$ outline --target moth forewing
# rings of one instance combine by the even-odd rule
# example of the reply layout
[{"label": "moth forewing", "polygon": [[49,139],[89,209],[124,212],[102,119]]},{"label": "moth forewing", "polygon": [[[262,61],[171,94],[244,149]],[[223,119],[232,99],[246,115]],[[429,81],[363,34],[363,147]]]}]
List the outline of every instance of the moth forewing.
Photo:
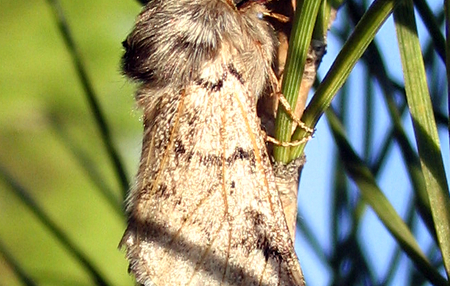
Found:
[{"label": "moth forewing", "polygon": [[266,8],[257,2],[249,1],[242,10],[232,2],[224,0],[155,0],[149,2],[140,15],[134,29],[126,41],[123,62],[125,74],[142,82],[137,98],[144,111],[144,135],[141,159],[135,186],[130,192],[127,201],[128,226],[120,243],[126,248],[131,270],[139,283],[147,285],[304,285],[303,278],[286,222],[256,111],[256,102],[266,83],[275,46],[271,28],[259,15]]}]

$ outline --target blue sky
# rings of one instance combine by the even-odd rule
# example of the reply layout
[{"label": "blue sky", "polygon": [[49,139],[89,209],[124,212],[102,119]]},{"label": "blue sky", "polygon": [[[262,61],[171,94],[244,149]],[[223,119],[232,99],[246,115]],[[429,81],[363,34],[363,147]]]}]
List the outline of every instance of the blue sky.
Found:
[{"label": "blue sky", "polygon": [[[308,223],[313,229],[316,236],[326,253],[330,248],[330,212],[327,208],[330,204],[330,188],[334,182],[330,182],[332,165],[337,154],[333,147],[334,143],[329,130],[325,117],[322,117],[317,126],[314,138],[309,142],[305,151],[307,157],[307,161],[302,174],[299,193],[299,211],[302,215],[300,219]],[[360,235],[363,239],[369,258],[375,262],[377,274],[383,276],[387,271],[386,267],[396,243],[372,211],[368,209],[364,217]],[[399,214],[403,216],[410,196],[411,188],[398,148],[395,146],[390,153],[390,159],[383,169],[378,181],[380,187]],[[361,117],[363,106],[364,91],[361,86],[362,81],[360,76],[365,74],[358,64],[353,71],[349,83],[351,106],[356,110],[361,110],[361,112],[353,112],[347,131],[356,150],[362,150],[360,136],[362,130]],[[395,30],[391,16],[379,32],[375,40],[383,52],[385,62],[389,64],[389,72],[398,81],[403,82],[400,57],[398,50]],[[328,272],[319,261],[316,255],[302,237],[297,234],[296,249],[309,286],[327,285],[329,281]],[[319,75],[322,79],[342,46],[330,32],[328,39],[328,49],[319,70]],[[377,122],[375,130],[376,138],[382,138],[390,123],[381,96],[376,96],[376,114]],[[449,160],[449,145],[447,132],[440,131],[441,144],[448,180]],[[426,231],[420,225],[418,239],[422,249],[426,250],[431,241]],[[403,119],[411,142],[415,142],[410,118],[407,114]],[[421,36],[426,34],[419,18],[419,35],[422,43],[429,38]],[[442,7],[442,1],[431,1],[434,9]],[[408,262],[404,257],[401,261],[400,269],[405,268]],[[395,284],[404,285],[402,277],[398,276]],[[335,25],[339,25],[343,15],[338,13],[338,17]]]}]

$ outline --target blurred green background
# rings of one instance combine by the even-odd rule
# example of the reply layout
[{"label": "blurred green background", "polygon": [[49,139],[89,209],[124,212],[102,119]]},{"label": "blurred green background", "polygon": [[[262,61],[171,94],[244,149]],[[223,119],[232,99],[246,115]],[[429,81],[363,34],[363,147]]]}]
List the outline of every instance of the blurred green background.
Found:
[{"label": "blurred green background", "polygon": [[[132,278],[126,273],[127,265],[123,252],[115,251],[125,227],[124,218],[118,209],[122,200],[121,186],[115,175],[81,85],[72,60],[63,40],[49,1],[24,1],[2,0],[0,7],[0,32],[3,41],[0,47],[0,167],[25,188],[50,217],[91,260],[100,273],[107,277],[111,285],[132,285]],[[111,136],[125,162],[127,178],[131,180],[136,169],[140,150],[141,130],[140,113],[135,107],[133,96],[134,87],[120,73],[121,43],[131,29],[135,18],[141,8],[137,1],[86,0],[74,1],[65,0],[60,3],[80,55],[111,130]],[[18,198],[4,180],[0,180],[0,241],[33,279],[41,285],[93,285],[92,281],[74,257],[69,254]],[[0,285],[19,285],[18,280],[4,260],[0,258]],[[92,177],[113,194],[114,205],[109,203],[101,193],[99,187],[93,182]],[[88,160],[81,164],[82,157]]]},{"label": "blurred green background", "polygon": [[[142,132],[141,113],[136,107],[133,96],[135,88],[120,72],[121,43],[130,31],[141,7],[137,0],[115,1],[60,0],[60,13],[55,13],[55,0],[19,1],[3,0],[0,4],[0,32],[3,43],[0,47],[0,209],[0,285],[134,285],[134,280],[128,275],[124,252],[116,249],[125,227],[122,205],[123,197],[136,172],[140,153]],[[379,213],[395,209],[383,199],[371,204],[379,207],[376,214],[369,209],[359,192],[375,189],[381,193],[375,183],[361,188],[355,186],[354,174],[342,167],[352,162],[352,158],[339,159],[336,150],[348,150],[347,142],[333,140],[326,123],[338,123],[339,119],[320,120],[311,149],[307,150],[308,162],[303,170],[299,204],[299,232],[297,244],[302,247],[298,252],[309,285],[431,285],[423,275],[433,275],[432,271],[418,271],[416,267],[424,262],[399,249],[417,243],[392,238],[393,233],[406,233],[403,228],[386,229],[386,223],[379,220]],[[410,178],[421,179],[422,173],[408,173],[403,169],[411,161],[401,157],[394,132],[387,134],[388,130],[401,130],[386,112],[389,103],[402,115],[406,105],[399,59],[393,61],[395,28],[392,23],[379,34],[374,47],[383,46],[383,60],[363,59],[354,81],[362,86],[346,85],[341,91],[334,108],[340,112],[350,134],[347,139],[360,149],[365,166],[380,166],[372,173],[395,208],[427,254],[432,270],[443,274],[443,261],[432,231],[426,229],[413,203],[422,187],[410,183]],[[429,28],[437,18],[436,30],[421,28],[425,45],[424,54],[433,102],[443,140],[444,158],[448,166],[448,117],[444,65],[433,50],[445,50],[443,36],[439,32],[445,20],[442,2],[415,0],[420,16]],[[319,72],[321,78],[329,68],[341,71],[333,81],[338,82],[351,67],[331,64],[361,16],[372,1],[348,0],[331,34],[329,49]],[[73,58],[78,55],[101,111],[93,111]],[[75,55],[68,46],[58,21],[63,14],[76,47]],[[115,151],[124,169],[121,176],[111,158]],[[408,114],[402,123],[413,141],[413,133]],[[384,73],[386,68],[390,74],[380,83],[372,67]],[[109,130],[99,128],[97,117],[102,113]],[[360,34],[359,42],[370,41],[367,30]],[[434,6],[436,13],[423,13],[427,3]],[[352,57],[355,49],[345,42],[347,56]],[[368,18],[364,21],[381,26],[384,20],[380,16],[375,24]],[[379,5],[371,11],[383,15],[383,7]],[[434,46],[429,35],[443,39]],[[419,52],[407,59],[423,59]],[[384,86],[396,86],[395,90],[384,91]],[[327,100],[336,96],[334,91],[326,95]],[[400,217],[394,212],[389,214],[393,220]],[[378,0],[377,4],[395,2],[387,0]],[[397,103],[384,102],[384,96]],[[448,281],[438,276],[443,286]],[[329,107],[318,102],[323,111]],[[433,118],[422,121],[435,124]],[[104,147],[107,141],[113,148]],[[402,28],[400,20],[397,29]]]}]

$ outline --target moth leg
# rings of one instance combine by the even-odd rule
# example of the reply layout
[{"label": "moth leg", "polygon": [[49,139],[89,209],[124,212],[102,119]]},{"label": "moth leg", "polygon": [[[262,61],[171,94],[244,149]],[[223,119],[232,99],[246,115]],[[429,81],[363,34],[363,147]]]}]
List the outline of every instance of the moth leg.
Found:
[{"label": "moth leg", "polygon": [[279,81],[275,73],[272,69],[269,69],[269,76],[272,87],[272,88],[274,92],[278,98],[280,104],[282,105],[286,112],[297,125],[304,130],[310,134],[310,136],[314,133],[314,129],[313,129],[309,127],[304,123],[296,116],[289,103],[285,97],[280,90],[280,86]]},{"label": "moth leg", "polygon": [[313,129],[309,127],[298,118],[293,111],[289,103],[283,94],[280,92],[281,93],[277,93],[277,94],[279,101],[284,108],[285,110],[291,118],[299,127],[303,129],[311,135],[314,133],[314,129]]},{"label": "moth leg", "polygon": [[302,144],[312,139],[312,134],[310,134],[300,140],[298,140],[291,142],[286,142],[280,141],[275,138],[268,135],[263,131],[262,131],[264,135],[266,141],[279,146],[286,147],[294,147]]},{"label": "moth leg", "polygon": [[279,13],[271,12],[272,11],[267,11],[262,13],[264,17],[268,17],[273,18],[283,23],[285,23],[289,22],[290,18],[286,16]]}]

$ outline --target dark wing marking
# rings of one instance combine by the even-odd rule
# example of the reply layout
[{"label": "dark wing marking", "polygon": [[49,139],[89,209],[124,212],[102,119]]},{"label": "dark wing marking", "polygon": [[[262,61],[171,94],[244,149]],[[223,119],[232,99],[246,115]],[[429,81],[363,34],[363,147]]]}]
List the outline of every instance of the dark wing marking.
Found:
[{"label": "dark wing marking", "polygon": [[169,90],[170,96],[161,96],[157,102],[146,103],[153,112],[144,113],[145,132],[142,156],[136,185],[129,198],[128,204],[129,222],[121,244],[126,246],[131,271],[135,274],[138,282],[148,285],[301,285],[301,272],[285,220],[256,112],[256,97],[248,92],[246,86],[236,70],[223,63],[219,67],[215,62],[214,74],[204,74],[204,79],[191,84],[181,91]]}]

